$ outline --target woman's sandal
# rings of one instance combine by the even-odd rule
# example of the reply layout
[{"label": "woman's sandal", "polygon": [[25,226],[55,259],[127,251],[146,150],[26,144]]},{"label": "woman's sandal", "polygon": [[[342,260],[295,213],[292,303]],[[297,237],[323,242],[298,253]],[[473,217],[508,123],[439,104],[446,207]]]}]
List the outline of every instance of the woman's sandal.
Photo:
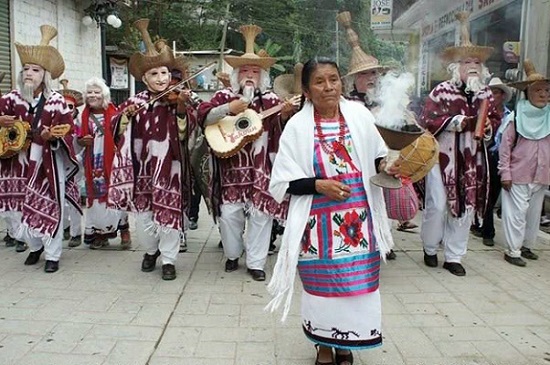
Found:
[{"label": "woman's sandal", "polygon": [[315,344],[315,346],[317,353],[315,364],[316,365],[334,365],[334,359],[333,359],[329,362],[320,362],[319,359],[319,347],[321,347],[317,344]]},{"label": "woman's sandal", "polygon": [[411,229],[414,229],[418,227],[416,224],[412,223],[409,221],[404,221],[406,222],[399,223],[397,227],[397,230],[400,231],[405,232]]},{"label": "woman's sandal", "polygon": [[338,365],[353,365],[353,355],[351,351],[349,353],[345,354],[343,354],[336,352],[335,359],[335,364]]}]

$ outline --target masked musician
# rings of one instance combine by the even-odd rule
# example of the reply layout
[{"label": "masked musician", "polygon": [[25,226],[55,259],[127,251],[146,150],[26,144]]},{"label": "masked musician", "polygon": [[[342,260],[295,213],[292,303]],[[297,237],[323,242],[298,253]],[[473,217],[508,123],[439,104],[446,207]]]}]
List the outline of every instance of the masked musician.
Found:
[{"label": "masked musician", "polygon": [[184,91],[173,103],[158,94],[168,90],[171,78],[170,70],[174,61],[171,49],[166,46],[159,52],[155,49],[147,29],[149,19],[140,19],[134,24],[141,32],[146,49],[145,53],[138,52],[131,56],[129,63],[130,71],[135,78],[144,82],[148,89],[123,102],[119,107],[120,113],[112,120],[118,134],[117,150],[114,157],[111,173],[108,197],[108,205],[114,209],[135,212],[137,234],[146,249],[141,267],[142,272],[152,272],[160,255],[162,263],[162,280],[174,280],[176,276],[175,264],[177,256],[189,199],[190,178],[188,154],[186,150],[181,148],[178,131],[179,119],[184,122],[194,117],[186,112]]},{"label": "masked musician", "polygon": [[11,158],[1,161],[1,189],[0,202],[2,211],[8,212],[12,222],[20,220],[22,224],[16,238],[28,243],[31,251],[24,265],[35,265],[44,251],[46,260],[45,271],[51,273],[58,271],[62,247],[63,230],[62,221],[65,199],[80,211],[78,190],[71,179],[78,170],[73,147],[73,122],[71,113],[62,95],[52,90],[51,83],[64,72],[64,60],[56,49],[48,44],[57,34],[56,29],[48,25],[40,26],[42,37],[40,45],[23,45],[16,42],[16,47],[23,68],[20,73],[19,90],[10,92],[2,97],[0,103],[0,126],[11,127],[17,119],[30,123],[31,128],[31,143],[28,151],[20,151]]},{"label": "masked musician", "polygon": [[524,65],[526,80],[509,84],[509,85],[524,92],[526,98],[519,101],[516,108],[515,121],[509,124],[504,130],[501,144],[499,148],[499,171],[502,188],[502,222],[507,246],[505,252],[504,259],[511,264],[519,266],[526,266],[526,262],[521,257],[530,260],[538,260],[538,255],[532,251],[536,244],[542,205],[545,198],[545,192],[550,182],[550,107],[548,103],[550,96],[550,79],[536,72],[534,65],[530,60],[525,60]]},{"label": "masked musician", "polygon": [[442,266],[456,276],[464,276],[466,272],[461,262],[462,258],[466,253],[470,227],[475,213],[482,217],[488,197],[488,180],[487,151],[484,143],[475,139],[475,131],[483,99],[488,101],[487,118],[481,118],[481,129],[489,136],[492,130],[496,130],[500,121],[490,89],[484,83],[490,76],[484,64],[492,52],[492,48],[473,45],[469,40],[468,13],[463,12],[456,14],[461,24],[461,44],[444,50],[442,57],[448,64],[447,70],[452,74],[451,79],[438,84],[431,92],[426,101],[421,120],[425,126],[438,140],[440,148],[438,165],[434,166],[426,176],[425,207],[422,220],[421,235],[424,247],[424,263],[430,267],[438,267],[437,248],[443,244],[445,262]]},{"label": "masked musician", "polygon": [[[82,240],[82,216],[79,211],[73,208],[72,205],[66,203],[63,217],[64,237],[65,240],[69,240],[68,247],[76,247],[80,245]],[[76,127],[73,130],[73,136],[78,136],[78,128],[77,118],[79,114],[78,108],[84,104],[82,92],[68,87],[69,80],[63,79],[59,81],[62,84],[63,88],[57,91],[64,97]],[[78,187],[83,178],[82,171],[82,167],[80,163],[79,155],[75,148],[76,157],[79,162],[79,172],[74,177],[74,182]]]},{"label": "masked musician", "polygon": [[[247,144],[229,158],[216,159],[220,174],[219,180],[215,178],[211,185],[214,215],[219,217],[220,231],[226,258],[225,272],[237,271],[239,258],[246,246],[246,265],[252,278],[257,281],[265,280],[264,268],[268,251],[273,218],[284,218],[285,206],[276,203],[268,191],[272,162],[278,147],[278,142],[282,129],[282,120],[286,120],[292,111],[292,104],[288,103],[281,113],[263,119],[263,132],[254,142]],[[250,108],[257,112],[268,109],[282,102],[273,92],[267,91],[269,80],[268,70],[276,61],[260,50],[260,56],[253,52],[254,39],[261,31],[260,27],[253,25],[247,25],[240,28],[246,43],[246,53],[241,56],[226,56],[225,61],[234,68],[231,77],[231,87],[217,92],[210,101],[202,103],[199,107],[199,122],[206,126],[211,125],[227,115],[237,115]],[[243,234],[247,220],[247,244],[243,240]],[[215,145],[210,141],[210,147],[215,149]]]}]

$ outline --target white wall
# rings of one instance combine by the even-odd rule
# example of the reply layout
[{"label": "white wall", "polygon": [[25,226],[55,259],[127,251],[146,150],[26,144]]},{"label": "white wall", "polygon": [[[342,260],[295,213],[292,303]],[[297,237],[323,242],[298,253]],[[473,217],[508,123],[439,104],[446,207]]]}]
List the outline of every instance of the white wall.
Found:
[{"label": "white wall", "polygon": [[[100,30],[95,25],[87,27],[80,22],[84,14],[82,8],[82,2],[73,0],[12,0],[10,5],[11,11],[11,37],[12,43],[17,41],[23,44],[34,45],[40,43],[40,25],[47,24],[57,27],[58,35],[49,43],[59,50],[65,61],[65,72],[59,79],[65,78],[69,80],[69,87],[75,89],[82,90],[86,80],[93,76],[101,77],[102,70],[101,65]],[[15,46],[12,45],[12,79],[17,81],[17,75],[21,68],[20,61]],[[56,81],[53,85],[58,86]]]}]

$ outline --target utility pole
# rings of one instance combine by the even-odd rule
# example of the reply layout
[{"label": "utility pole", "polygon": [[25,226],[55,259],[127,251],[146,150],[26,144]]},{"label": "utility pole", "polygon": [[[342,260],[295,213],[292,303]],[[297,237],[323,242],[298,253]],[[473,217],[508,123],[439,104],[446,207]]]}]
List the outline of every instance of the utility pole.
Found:
[{"label": "utility pole", "polygon": [[[339,67],[339,25],[337,20],[335,21],[336,25],[336,63]],[[336,10],[336,17],[338,14],[338,10]]]},{"label": "utility pole", "polygon": [[217,69],[218,72],[223,71],[223,65],[224,61],[223,57],[225,49],[226,36],[229,22],[228,20],[230,11],[230,3],[228,3],[226,7],[226,10],[225,15],[223,21],[223,27],[222,38],[220,44],[220,60]]}]

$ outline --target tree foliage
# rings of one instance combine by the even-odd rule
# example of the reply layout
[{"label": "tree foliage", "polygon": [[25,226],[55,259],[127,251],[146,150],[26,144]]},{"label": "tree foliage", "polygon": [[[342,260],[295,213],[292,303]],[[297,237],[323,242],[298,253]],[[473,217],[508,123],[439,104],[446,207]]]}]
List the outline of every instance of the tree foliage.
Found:
[{"label": "tree foliage", "polygon": [[[337,32],[336,16],[338,12],[346,10],[351,12],[354,30],[358,33],[364,50],[372,54],[382,62],[404,63],[405,46],[378,40],[370,29],[370,0],[172,0],[162,0],[148,1],[134,1],[132,7],[120,7],[120,16],[124,25],[119,30],[108,27],[107,43],[131,50],[138,49],[140,37],[131,25],[135,20],[145,17],[151,19],[149,29],[151,34],[167,39],[170,45],[175,40],[177,50],[219,50],[225,21],[228,25],[225,47],[244,51],[244,41],[237,28],[242,24],[253,23],[262,27],[263,32],[256,40],[257,47],[277,52],[271,55],[278,58],[278,64],[290,71],[296,62],[303,62],[315,56],[326,56],[338,60],[344,72],[349,62],[350,49],[342,29]],[[280,67],[273,72],[282,72]]]}]

